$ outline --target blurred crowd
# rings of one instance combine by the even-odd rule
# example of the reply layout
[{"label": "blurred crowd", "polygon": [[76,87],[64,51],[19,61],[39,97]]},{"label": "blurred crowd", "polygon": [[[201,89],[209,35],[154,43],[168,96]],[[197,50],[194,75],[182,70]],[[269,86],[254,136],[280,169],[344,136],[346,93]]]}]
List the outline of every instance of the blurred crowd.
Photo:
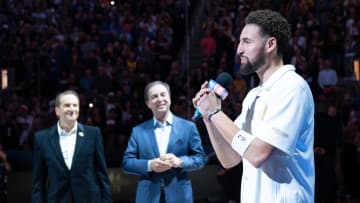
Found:
[{"label": "blurred crowd", "polygon": [[[202,1],[190,0],[186,1],[180,0],[118,0],[113,2],[104,0],[0,0],[0,68],[8,71],[11,88],[0,90],[0,143],[6,152],[17,151],[32,152],[32,138],[35,131],[54,125],[57,120],[54,113],[54,96],[60,91],[67,89],[77,90],[81,96],[81,105],[80,122],[99,126],[102,130],[109,167],[118,167],[132,127],[150,117],[151,113],[144,104],[143,94],[144,86],[152,80],[162,80],[169,83],[172,91],[173,113],[190,119],[193,110],[191,99],[204,81],[215,77],[218,73],[226,71],[232,75],[234,80],[229,97],[223,105],[224,111],[233,118],[241,111],[242,100],[247,91],[256,85],[258,80],[255,75],[243,76],[238,73],[239,64],[235,55],[238,37],[244,24],[244,18],[251,10],[266,8],[279,11],[288,19],[292,27],[292,37],[289,43],[289,51],[284,60],[296,66],[298,71],[311,86],[316,104],[317,118],[314,148],[319,176],[317,180],[319,197],[327,198],[331,194],[343,196],[350,195],[359,195],[360,178],[358,174],[360,163],[360,89],[354,81],[354,61],[359,59],[360,5],[359,0],[204,0],[205,18],[199,27],[203,33],[199,43],[203,58],[188,70],[180,65],[178,55],[185,38],[185,8],[189,10],[190,20],[196,17],[194,10]],[[197,122],[203,141],[204,148],[210,155],[212,150],[202,123]]]},{"label": "blurred crowd", "polygon": [[[184,27],[184,6],[183,1],[162,1],[156,2],[148,0],[136,1],[116,1],[113,5],[108,1],[52,1],[38,0],[36,1],[2,1],[0,19],[1,27],[1,68],[9,70],[9,83],[14,82],[14,88],[9,88],[1,91],[0,107],[1,123],[1,141],[5,150],[32,150],[32,137],[35,131],[53,125],[56,121],[53,108],[55,95],[60,91],[67,89],[77,90],[81,95],[81,115],[80,122],[99,126],[103,131],[106,144],[107,154],[113,154],[110,150],[119,150],[119,146],[124,144],[132,126],[145,118],[149,113],[144,106],[143,93],[144,85],[152,80],[159,79],[169,81],[175,90],[174,95],[184,93],[182,73],[177,64],[175,55],[179,48],[183,39]],[[116,152],[116,158],[119,163],[120,152]]]}]

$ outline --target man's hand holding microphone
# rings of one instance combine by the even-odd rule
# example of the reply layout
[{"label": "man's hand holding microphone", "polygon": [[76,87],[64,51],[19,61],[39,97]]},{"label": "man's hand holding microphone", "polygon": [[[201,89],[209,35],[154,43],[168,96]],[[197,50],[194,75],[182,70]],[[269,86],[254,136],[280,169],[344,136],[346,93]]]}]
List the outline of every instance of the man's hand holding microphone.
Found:
[{"label": "man's hand holding microphone", "polygon": [[193,120],[197,120],[203,116],[207,120],[212,119],[210,118],[221,110],[221,100],[223,100],[227,97],[228,93],[228,88],[232,82],[232,78],[227,72],[222,72],[217,77],[216,81],[210,80],[209,82],[205,81],[202,85],[200,90],[192,100],[193,104],[196,109],[194,113]]}]

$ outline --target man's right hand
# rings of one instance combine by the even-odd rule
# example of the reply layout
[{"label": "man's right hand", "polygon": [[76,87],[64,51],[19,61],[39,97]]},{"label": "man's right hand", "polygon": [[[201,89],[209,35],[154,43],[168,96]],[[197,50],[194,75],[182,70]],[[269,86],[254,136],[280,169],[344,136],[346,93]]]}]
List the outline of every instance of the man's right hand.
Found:
[{"label": "man's right hand", "polygon": [[171,163],[167,162],[168,161],[163,161],[159,158],[155,158],[150,161],[150,167],[153,172],[155,172],[160,173],[168,170],[172,168],[172,167]]}]

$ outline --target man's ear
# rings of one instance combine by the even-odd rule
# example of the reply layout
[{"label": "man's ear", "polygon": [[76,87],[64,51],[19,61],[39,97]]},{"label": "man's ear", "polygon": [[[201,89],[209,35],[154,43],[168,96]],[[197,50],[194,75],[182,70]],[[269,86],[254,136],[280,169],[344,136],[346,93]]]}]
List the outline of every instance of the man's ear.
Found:
[{"label": "man's ear", "polygon": [[269,37],[266,42],[265,46],[267,51],[269,52],[273,52],[275,48],[276,49],[277,47],[277,42],[276,38],[272,37]]}]

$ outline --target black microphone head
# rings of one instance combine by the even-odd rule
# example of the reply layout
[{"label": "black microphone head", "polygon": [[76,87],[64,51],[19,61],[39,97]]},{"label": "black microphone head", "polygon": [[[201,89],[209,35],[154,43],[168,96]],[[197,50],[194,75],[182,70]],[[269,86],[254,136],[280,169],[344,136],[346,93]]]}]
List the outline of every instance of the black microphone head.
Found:
[{"label": "black microphone head", "polygon": [[230,87],[231,87],[232,83],[233,80],[231,75],[230,74],[226,72],[223,72],[221,73],[217,76],[216,81],[218,83],[222,86],[227,90],[229,91]]}]

